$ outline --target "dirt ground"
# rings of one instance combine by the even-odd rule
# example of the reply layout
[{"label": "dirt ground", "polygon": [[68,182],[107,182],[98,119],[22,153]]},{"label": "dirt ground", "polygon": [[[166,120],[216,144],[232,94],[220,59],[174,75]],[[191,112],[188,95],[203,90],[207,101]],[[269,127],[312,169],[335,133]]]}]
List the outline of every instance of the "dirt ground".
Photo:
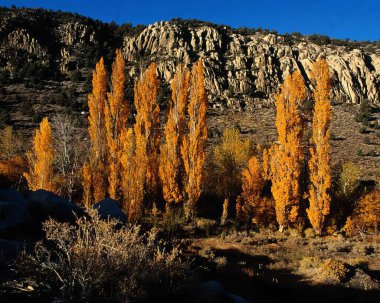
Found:
[{"label": "dirt ground", "polygon": [[231,230],[217,236],[194,239],[188,248],[188,252],[195,255],[208,264],[208,269],[204,275],[209,279],[220,281],[225,289],[242,297],[252,302],[313,302],[380,302],[380,242],[378,238],[376,244],[371,240],[363,241],[359,239],[351,240],[339,235],[320,238],[300,236],[291,233],[281,234],[269,230],[262,233],[251,232],[248,237],[246,233]]}]

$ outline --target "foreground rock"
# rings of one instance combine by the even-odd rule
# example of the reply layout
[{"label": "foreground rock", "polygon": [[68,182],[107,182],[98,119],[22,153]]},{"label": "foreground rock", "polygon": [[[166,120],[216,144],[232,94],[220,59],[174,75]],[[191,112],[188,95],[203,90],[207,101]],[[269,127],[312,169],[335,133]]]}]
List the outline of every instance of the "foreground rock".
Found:
[{"label": "foreground rock", "polygon": [[32,219],[28,211],[28,203],[26,199],[17,191],[12,189],[2,189],[0,192],[0,236],[5,237],[12,235],[16,235],[22,233],[30,228],[32,224]]},{"label": "foreground rock", "polygon": [[28,208],[29,212],[32,217],[36,222],[41,223],[49,218],[57,220],[61,222],[75,222],[77,216],[80,216],[84,214],[84,210],[75,204],[55,194],[48,191],[42,190],[38,190],[27,193]]},{"label": "foreground rock", "polygon": [[100,217],[100,218],[105,219],[115,219],[122,223],[126,223],[127,222],[127,218],[126,214],[122,211],[118,202],[110,198],[107,198],[97,203],[92,207],[97,210]]}]

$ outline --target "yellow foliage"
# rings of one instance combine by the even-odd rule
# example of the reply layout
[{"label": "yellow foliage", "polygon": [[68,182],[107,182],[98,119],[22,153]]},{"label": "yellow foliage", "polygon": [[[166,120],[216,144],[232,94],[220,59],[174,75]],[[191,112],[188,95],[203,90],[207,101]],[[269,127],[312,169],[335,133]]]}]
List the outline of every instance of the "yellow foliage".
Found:
[{"label": "yellow foliage", "polygon": [[158,195],[159,176],[158,178],[158,160],[160,140],[160,130],[159,107],[157,103],[157,93],[159,85],[156,72],[156,64],[152,62],[148,68],[142,76],[140,80],[135,83],[134,92],[134,99],[135,107],[137,112],[136,117],[136,122],[134,127],[136,139],[136,157],[141,158],[141,162],[147,165],[145,167],[141,167],[146,175],[146,192],[153,201]]},{"label": "yellow foliage", "polygon": [[[147,164],[146,150],[145,147],[145,140],[139,131],[135,136],[132,128],[122,130],[123,154],[122,152],[121,163],[122,171],[121,175],[123,198],[123,202],[122,206],[128,216],[130,222],[136,222],[141,218],[143,209],[144,191],[146,176],[145,176]],[[140,129],[135,127],[138,131]]]},{"label": "yellow foliage", "polygon": [[0,160],[0,175],[3,177],[7,178],[9,181],[14,182],[18,181],[23,174],[27,168],[27,164],[25,160],[22,156],[14,156],[9,159],[5,160]]},{"label": "yellow foliage", "polygon": [[55,192],[56,186],[55,188],[53,169],[54,154],[53,143],[52,145],[53,140],[51,128],[48,119],[44,118],[40,124],[40,128],[36,130],[33,140],[33,149],[27,152],[27,157],[29,165],[29,172],[23,174],[26,179],[30,190],[34,190],[43,189],[48,191]]},{"label": "yellow foliage", "polygon": [[358,166],[351,162],[347,162],[342,165],[342,168],[339,176],[338,185],[338,194],[341,198],[350,199],[353,194],[357,188],[359,184],[360,176],[360,171],[358,167]]},{"label": "yellow foliage", "polygon": [[214,185],[213,186],[218,194],[223,197],[230,197],[239,192],[241,188],[241,175],[242,169],[246,167],[251,153],[251,141],[241,139],[240,133],[238,129],[230,128],[225,128],[222,135],[221,142],[214,148],[213,157],[212,169],[211,169],[209,178]]},{"label": "yellow foliage", "polygon": [[330,123],[332,112],[330,102],[330,97],[331,85],[329,75],[329,68],[326,60],[320,60],[313,64],[312,74],[312,78],[315,83],[315,88],[314,95],[315,103],[312,127],[312,133],[309,164],[310,178],[311,183],[309,187],[309,201],[310,205],[307,212],[310,222],[314,229],[317,235],[321,235],[325,220],[330,211],[330,206],[331,198],[329,192],[331,185],[330,150],[330,146],[329,142],[330,138]]},{"label": "yellow foliage", "polygon": [[376,189],[364,195],[358,202],[351,217],[347,219],[346,226],[345,224],[344,230],[350,235],[357,233],[363,234],[370,232],[378,232],[380,225],[380,190]]},{"label": "yellow foliage", "polygon": [[105,106],[105,116],[106,136],[108,148],[107,155],[108,155],[109,175],[108,179],[109,187],[108,191],[111,198],[115,199],[119,198],[120,179],[122,148],[123,142],[121,141],[122,137],[121,135],[122,131],[126,126],[129,114],[129,107],[127,103],[124,99],[125,75],[124,71],[125,67],[125,62],[122,53],[117,48],[116,53],[116,58],[112,66],[112,74],[111,78],[112,84],[112,89],[110,93],[108,93],[108,102]]},{"label": "yellow foliage", "polygon": [[93,88],[92,93],[90,93],[88,97],[89,115],[89,133],[91,145],[90,150],[89,163],[91,170],[93,194],[93,200],[97,202],[105,198],[106,192],[106,148],[107,144],[105,126],[105,114],[104,116],[106,100],[107,82],[107,77],[103,58],[97,63],[93,75],[92,84]]},{"label": "yellow foliage", "polygon": [[264,186],[264,181],[262,175],[262,169],[258,159],[256,157],[252,157],[249,161],[247,168],[243,170],[242,175],[242,197],[244,202],[243,206],[243,210],[246,214],[245,217],[252,218],[254,223],[260,223],[260,217],[265,211],[263,207],[262,191]]},{"label": "yellow foliage", "polygon": [[160,160],[159,173],[163,189],[163,196],[167,203],[178,203],[183,199],[182,194],[182,186],[183,164],[180,152],[180,148],[183,141],[184,131],[186,119],[185,110],[188,100],[188,95],[190,76],[190,72],[181,65],[179,65],[171,83],[172,96],[169,105],[168,120],[164,129],[165,143],[161,146],[160,155]]},{"label": "yellow foliage", "polygon": [[272,189],[272,193],[276,203],[276,217],[281,231],[297,220],[298,216],[300,193],[300,186],[299,181],[302,162],[304,155],[302,144],[303,134],[303,123],[299,108],[301,102],[306,98],[306,91],[301,72],[297,71],[285,79],[284,83],[281,87],[279,93],[275,94],[276,104],[276,124],[278,132],[278,146],[273,149],[273,155],[271,161]]},{"label": "yellow foliage", "polygon": [[185,181],[184,181],[187,197],[185,205],[185,212],[187,217],[195,217],[195,205],[199,198],[201,193],[204,175],[203,167],[205,162],[206,150],[207,129],[206,122],[207,98],[204,83],[204,74],[202,61],[198,61],[193,67],[191,72],[190,89],[190,99],[188,109],[189,120],[188,125],[188,133],[184,138],[181,148],[181,152],[184,163],[185,173]]}]

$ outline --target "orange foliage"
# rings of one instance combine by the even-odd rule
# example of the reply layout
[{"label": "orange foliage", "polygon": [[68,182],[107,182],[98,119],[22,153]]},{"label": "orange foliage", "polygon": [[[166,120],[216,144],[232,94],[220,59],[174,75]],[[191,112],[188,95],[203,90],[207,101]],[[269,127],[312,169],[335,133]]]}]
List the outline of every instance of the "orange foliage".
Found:
[{"label": "orange foliage", "polygon": [[203,169],[206,153],[205,147],[207,136],[206,118],[207,100],[204,83],[203,63],[199,60],[193,67],[191,72],[190,89],[190,99],[188,109],[189,118],[188,127],[188,133],[184,138],[181,148],[181,152],[184,163],[185,173],[185,189],[187,196],[187,200],[185,204],[185,212],[187,217],[195,217],[195,206],[201,193],[202,186],[204,175]]},{"label": "orange foliage", "polygon": [[140,163],[146,164],[146,167],[141,167],[141,169],[146,169],[146,190],[151,199],[155,199],[158,194],[158,187],[159,183],[158,174],[158,161],[160,138],[160,131],[159,126],[160,122],[159,115],[159,107],[157,103],[157,93],[159,85],[156,72],[156,65],[152,62],[147,70],[142,76],[140,80],[135,83],[134,92],[134,97],[135,107],[137,112],[136,117],[136,122],[134,127],[136,139],[136,158],[139,158]]},{"label": "orange foliage", "polygon": [[40,124],[40,128],[36,130],[33,140],[33,149],[27,153],[27,157],[29,165],[29,173],[24,173],[24,176],[26,179],[30,190],[34,190],[43,189],[48,191],[55,192],[56,188],[54,183],[53,164],[54,157],[53,140],[51,128],[48,119],[44,118]]},{"label": "orange foliage", "polygon": [[252,218],[254,223],[259,223],[261,214],[266,210],[262,210],[262,192],[264,185],[264,181],[262,175],[262,169],[258,159],[256,157],[252,157],[249,161],[247,168],[243,170],[242,175],[242,196],[244,203],[243,210],[246,214],[246,218]]},{"label": "orange foliage", "polygon": [[291,223],[294,223],[298,217],[300,194],[300,188],[299,181],[302,161],[304,157],[302,145],[303,131],[303,124],[301,115],[299,110],[300,102],[306,98],[306,91],[301,72],[297,71],[285,79],[284,83],[281,87],[279,93],[275,94],[276,104],[276,122],[279,144],[275,151],[271,160],[272,190],[276,205],[276,217],[281,231]]},{"label": "orange foliage", "polygon": [[183,164],[181,160],[180,148],[183,140],[185,123],[186,121],[185,110],[187,103],[190,77],[190,73],[181,65],[179,65],[171,83],[172,96],[169,105],[168,121],[167,122],[164,129],[165,143],[161,146],[160,155],[160,163],[159,172],[163,190],[164,199],[169,203],[179,203],[182,199],[182,184]]},{"label": "orange foliage", "polygon": [[307,210],[308,217],[316,233],[316,234],[321,235],[325,219],[330,211],[330,206],[331,198],[329,192],[331,185],[330,150],[329,140],[330,138],[330,122],[332,113],[329,96],[331,89],[331,85],[329,75],[329,68],[326,60],[320,60],[313,64],[312,74],[312,78],[315,83],[315,90],[313,94],[315,102],[314,112],[312,126],[312,131],[309,166],[310,174],[309,198],[310,206]]},{"label": "orange foliage", "polygon": [[108,102],[105,106],[105,116],[106,136],[108,147],[107,156],[108,154],[109,175],[108,179],[109,187],[108,191],[111,198],[115,199],[119,198],[118,190],[120,186],[120,177],[121,165],[120,161],[122,154],[122,146],[123,144],[121,135],[122,129],[126,127],[129,114],[129,108],[127,103],[124,99],[125,75],[124,71],[125,67],[125,62],[121,52],[117,48],[116,53],[116,58],[112,66],[112,74],[111,78],[112,84],[112,91],[108,95]]},{"label": "orange foliage", "polygon": [[18,181],[23,174],[27,168],[27,163],[25,159],[21,156],[14,156],[9,159],[5,160],[0,160],[0,174],[1,176],[6,178],[7,179],[12,183]]},{"label": "orange foliage", "polygon": [[346,225],[343,229],[350,235],[354,235],[355,233],[359,233],[362,235],[371,231],[375,233],[379,232],[380,222],[380,190],[374,190],[364,195],[359,201],[351,217],[348,218]]},{"label": "orange foliage", "polygon": [[107,81],[107,77],[103,57],[97,64],[94,72],[92,81],[93,89],[92,93],[88,95],[89,117],[89,132],[91,145],[89,158],[91,171],[93,194],[93,198],[95,202],[99,201],[105,198],[106,192],[106,145],[105,118],[104,112],[105,112]]},{"label": "orange foliage", "polygon": [[[141,218],[144,195],[144,191],[146,176],[145,177],[147,163],[146,162],[147,158],[145,152],[145,140],[139,131],[135,136],[131,127],[122,131],[123,153],[121,160],[121,166],[122,170],[121,177],[123,197],[123,202],[122,207],[127,213],[130,222],[136,222]],[[137,131],[141,128],[136,128]]]}]

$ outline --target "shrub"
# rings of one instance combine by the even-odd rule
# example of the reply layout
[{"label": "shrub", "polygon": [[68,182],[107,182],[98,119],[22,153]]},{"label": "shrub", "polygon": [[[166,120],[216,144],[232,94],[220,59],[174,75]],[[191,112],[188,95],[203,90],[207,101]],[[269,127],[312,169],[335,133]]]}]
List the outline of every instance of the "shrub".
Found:
[{"label": "shrub", "polygon": [[332,282],[339,283],[343,281],[347,278],[349,271],[345,264],[337,260],[335,260],[330,258],[322,262],[319,268],[319,273],[321,277],[330,282]]},{"label": "shrub", "polygon": [[347,220],[343,230],[345,231],[347,235],[352,236],[356,234],[360,234],[362,236],[367,233],[371,232],[376,233],[380,226],[380,190],[375,189],[365,195],[358,201],[353,213]]},{"label": "shrub", "polygon": [[309,239],[314,238],[315,238],[316,235],[314,229],[310,228],[308,228],[304,230],[304,234],[305,238]]},{"label": "shrub", "polygon": [[321,265],[322,261],[319,257],[309,256],[308,257],[304,257],[300,262],[299,267],[301,271],[304,271],[316,269]]},{"label": "shrub", "polygon": [[205,232],[208,237],[212,231],[216,227],[217,223],[215,220],[203,218],[198,218],[196,221],[196,225],[197,229],[198,229]]},{"label": "shrub", "polygon": [[44,223],[43,229],[46,233],[47,243],[39,242],[35,248],[35,254],[28,257],[29,263],[41,279],[53,289],[59,288],[65,300],[86,301],[106,299],[110,301],[123,302],[131,302],[154,298],[170,296],[181,288],[188,275],[188,263],[179,259],[179,251],[177,247],[167,250],[163,247],[163,243],[157,239],[157,234],[155,230],[143,233],[138,226],[130,227],[120,227],[116,220],[101,220],[95,210],[90,210],[87,215],[77,219],[76,226],[58,222],[51,219]]},{"label": "shrub", "polygon": [[217,268],[222,268],[226,266],[228,262],[227,258],[223,256],[224,257],[217,257],[214,259],[214,263],[215,263]]},{"label": "shrub", "polygon": [[164,228],[165,232],[169,234],[173,234],[178,231],[181,230],[185,222],[185,218],[183,210],[183,208],[179,208],[173,207],[174,208],[168,207],[167,207],[163,217]]},{"label": "shrub", "polygon": [[201,249],[198,253],[200,257],[207,259],[211,259],[211,260],[215,259],[215,254],[214,250],[210,247],[209,246],[205,246],[205,247]]}]

